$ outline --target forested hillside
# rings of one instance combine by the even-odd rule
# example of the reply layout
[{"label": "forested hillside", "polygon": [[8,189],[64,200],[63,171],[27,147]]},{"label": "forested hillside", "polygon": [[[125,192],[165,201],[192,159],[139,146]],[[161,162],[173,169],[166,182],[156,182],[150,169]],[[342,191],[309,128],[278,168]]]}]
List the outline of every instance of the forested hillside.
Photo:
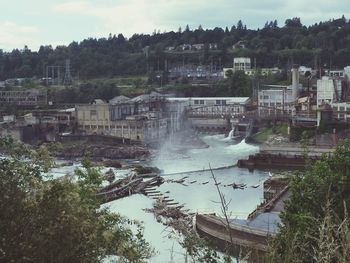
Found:
[{"label": "forested hillside", "polygon": [[[349,64],[350,52],[350,22],[343,16],[342,18],[321,22],[311,26],[304,26],[299,18],[287,19],[283,25],[278,25],[277,21],[266,22],[262,29],[250,30],[240,21],[232,27],[209,29],[205,30],[200,26],[192,31],[187,25],[182,31],[181,27],[177,32],[170,31],[165,33],[155,32],[151,35],[143,34],[136,34],[127,39],[121,34],[98,39],[92,38],[77,42],[73,42],[66,46],[59,46],[54,49],[50,46],[41,46],[39,50],[35,52],[26,47],[22,50],[15,49],[11,52],[4,52],[0,50],[0,80],[16,77],[43,77],[46,65],[64,65],[65,59],[70,58],[73,74],[83,78],[109,77],[117,75],[125,75],[144,74],[149,72],[187,63],[200,64],[214,64],[218,67],[231,66],[233,56],[247,56],[253,58],[258,67],[268,67],[277,66],[284,69],[294,63],[317,67],[342,67]],[[180,46],[184,44],[205,44],[201,50],[184,50]],[[232,48],[239,40],[245,47]],[[212,43],[216,44],[215,48],[210,47]]]}]

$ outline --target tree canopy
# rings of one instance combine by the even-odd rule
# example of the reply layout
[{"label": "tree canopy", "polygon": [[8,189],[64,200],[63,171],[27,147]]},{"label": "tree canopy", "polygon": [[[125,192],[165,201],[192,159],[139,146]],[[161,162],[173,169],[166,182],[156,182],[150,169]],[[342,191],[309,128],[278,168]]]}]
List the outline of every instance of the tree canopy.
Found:
[{"label": "tree canopy", "polygon": [[292,178],[290,186],[291,198],[286,202],[285,210],[282,215],[282,223],[279,234],[272,240],[271,247],[271,262],[349,262],[350,258],[350,239],[348,230],[350,225],[348,210],[350,206],[350,143],[344,141],[338,145],[335,151],[331,156],[327,156],[321,161],[317,161],[314,165],[309,167],[303,174],[298,174]]},{"label": "tree canopy", "polygon": [[[41,162],[45,154],[43,150],[40,158],[35,158],[36,151],[31,151],[10,139],[1,140],[1,149],[7,149],[13,156],[0,160],[0,262],[99,262],[108,256],[118,256],[118,262],[142,262],[152,255],[152,250],[147,242],[143,238],[142,229],[140,225],[100,207],[102,201],[96,197],[96,190],[102,181],[97,169],[91,167],[88,161],[83,162],[85,168],[76,172],[79,179],[77,183],[67,179],[44,179],[42,174],[43,168]],[[130,229],[131,225],[137,225],[137,234]],[[30,158],[24,161],[23,157]]]},{"label": "tree canopy", "polygon": [[[32,51],[27,47],[21,50],[15,49],[10,52],[4,52],[0,50],[0,80],[16,77],[45,77],[46,65],[57,66],[63,66],[66,59],[70,58],[73,75],[84,79],[88,78],[109,77],[117,75],[127,75],[144,74],[154,70],[166,70],[170,67],[187,63],[206,64],[215,62],[219,67],[227,67],[232,65],[232,56],[247,56],[256,59],[258,67],[269,67],[278,66],[283,68],[294,63],[317,67],[341,67],[346,66],[348,62],[344,55],[350,53],[350,23],[343,15],[341,18],[320,22],[310,26],[304,26],[300,18],[296,17],[286,20],[283,26],[279,27],[277,20],[267,21],[259,30],[248,29],[241,20],[231,26],[230,30],[217,27],[210,29],[204,29],[200,26],[196,29],[190,29],[187,24],[184,30],[173,31],[162,33],[155,31],[152,35],[144,34],[135,34],[128,39],[121,34],[116,35],[110,34],[105,38],[91,38],[71,43],[67,46],[41,46],[38,51]],[[188,51],[184,52],[179,48],[183,44],[199,44],[217,43],[217,49],[211,50]],[[245,47],[232,49],[233,45],[242,40]],[[198,53],[208,52],[199,58]],[[176,49],[169,52],[170,46]]]}]

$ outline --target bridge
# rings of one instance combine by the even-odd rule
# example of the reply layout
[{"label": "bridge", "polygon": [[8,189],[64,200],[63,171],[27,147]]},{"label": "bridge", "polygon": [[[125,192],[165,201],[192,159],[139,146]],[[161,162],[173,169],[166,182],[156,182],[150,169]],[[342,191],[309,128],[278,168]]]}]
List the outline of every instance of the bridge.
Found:
[{"label": "bridge", "polygon": [[206,105],[194,107],[185,107],[185,114],[194,129],[212,132],[210,131],[229,132],[234,126],[239,135],[247,136],[251,133],[256,122],[267,121],[281,121],[286,122],[291,121],[296,124],[304,126],[316,126],[317,122],[317,115],[316,111],[307,112],[303,111],[293,112],[275,107],[263,106],[258,106],[251,110],[247,110],[246,105],[233,104],[235,105]]}]

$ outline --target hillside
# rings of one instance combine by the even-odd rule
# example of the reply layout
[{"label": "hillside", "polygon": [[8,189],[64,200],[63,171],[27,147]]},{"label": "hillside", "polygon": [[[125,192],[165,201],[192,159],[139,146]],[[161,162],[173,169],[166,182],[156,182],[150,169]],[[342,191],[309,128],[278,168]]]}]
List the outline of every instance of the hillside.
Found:
[{"label": "hillside", "polygon": [[15,49],[11,52],[4,52],[0,50],[0,80],[17,77],[44,77],[46,66],[51,65],[64,66],[65,60],[70,58],[73,76],[82,79],[119,76],[124,75],[142,75],[154,71],[162,70],[185,64],[208,65],[218,68],[232,66],[232,56],[248,56],[256,61],[256,67],[274,67],[287,68],[294,63],[315,67],[342,67],[349,64],[350,50],[350,22],[343,16],[342,18],[334,19],[307,27],[302,24],[299,18],[287,19],[283,26],[278,26],[277,21],[266,22],[262,29],[249,29],[240,21],[230,28],[217,28],[204,30],[201,26],[192,31],[188,26],[183,30],[179,29],[178,32],[155,33],[151,35],[137,34],[127,39],[121,34],[98,39],[91,38],[78,42],[73,42],[66,46],[59,46],[55,48],[48,46],[41,46],[39,51],[32,51],[26,47],[22,50]]}]

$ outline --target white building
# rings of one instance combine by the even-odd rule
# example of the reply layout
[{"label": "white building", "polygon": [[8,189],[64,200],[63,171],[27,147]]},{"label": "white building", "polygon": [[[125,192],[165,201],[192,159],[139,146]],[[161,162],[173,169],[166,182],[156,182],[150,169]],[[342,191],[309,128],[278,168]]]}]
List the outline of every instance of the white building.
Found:
[{"label": "white building", "polygon": [[333,79],[329,77],[322,77],[322,79],[318,80],[317,81],[317,108],[319,108],[321,104],[328,104],[332,106],[334,102],[338,101],[341,95],[341,81],[339,80]]},{"label": "white building", "polygon": [[334,102],[332,105],[333,113],[333,117],[341,121],[343,121],[350,122],[350,102]]},{"label": "white building", "polygon": [[344,67],[345,78],[346,76],[347,78],[347,80],[350,81],[350,66],[348,66]]},{"label": "white building", "polygon": [[193,113],[198,115],[223,114],[229,114],[233,115],[237,114],[244,113],[248,104],[250,104],[250,97],[180,97],[178,98],[167,98],[168,102],[180,104],[182,108],[187,109],[191,109]]},{"label": "white building", "polygon": [[326,75],[330,77],[338,77],[342,78],[345,77],[345,71],[343,70],[328,70],[327,74]]},{"label": "white building", "polygon": [[290,86],[270,85],[265,89],[258,91],[258,98],[259,114],[266,114],[287,112],[291,114],[293,106],[292,87]]},{"label": "white building", "polygon": [[233,63],[233,69],[234,71],[239,70],[243,70],[243,71],[251,69],[251,59],[247,57],[236,57],[238,58],[234,58]]},{"label": "white building", "polygon": [[[341,121],[350,122],[350,102],[341,101],[342,84],[341,80],[328,77],[323,77],[322,79],[317,81],[317,109],[323,104],[328,104],[332,107],[333,111],[333,117]],[[344,71],[346,71],[346,67],[345,69]]]}]

